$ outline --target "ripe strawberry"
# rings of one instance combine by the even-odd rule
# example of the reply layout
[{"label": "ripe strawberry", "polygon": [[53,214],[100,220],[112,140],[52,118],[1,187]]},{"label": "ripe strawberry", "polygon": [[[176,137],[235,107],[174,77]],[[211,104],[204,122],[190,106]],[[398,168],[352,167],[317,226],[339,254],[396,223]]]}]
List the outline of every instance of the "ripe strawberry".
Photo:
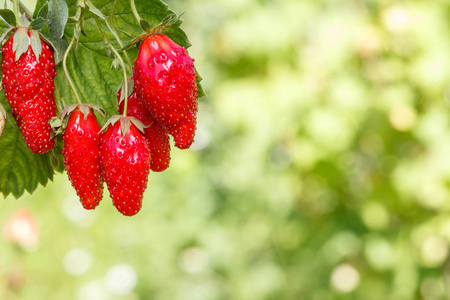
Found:
[{"label": "ripe strawberry", "polygon": [[166,129],[159,123],[153,119],[153,121],[149,127],[145,129],[145,135],[148,140],[152,158],[150,167],[152,171],[157,172],[161,172],[167,169],[169,165],[170,161],[170,148],[169,137]]},{"label": "ripe strawberry", "polygon": [[195,137],[198,91],[196,83],[196,76],[194,68],[193,59],[189,57],[185,48],[177,45],[167,36],[163,34],[155,34],[146,38],[141,44],[138,57],[134,63],[134,85],[138,95],[142,100],[145,106],[158,122],[165,126],[170,134],[174,137],[175,144],[178,148],[183,149],[189,148]]},{"label": "ripe strawberry", "polygon": [[63,152],[65,169],[71,182],[79,197],[82,204],[85,209],[93,209],[98,205],[102,198],[103,190],[103,176],[101,171],[100,158],[100,143],[102,134],[101,129],[91,108],[86,105],[78,105],[70,115],[68,123],[63,137],[64,143]]},{"label": "ripe strawberry", "polygon": [[[146,127],[144,133],[149,142],[150,151],[152,157],[150,165],[151,171],[160,172],[168,168],[170,161],[170,146],[169,137],[166,129],[159,123],[155,120],[142,104],[135,91],[128,97],[127,111],[127,115],[134,117],[141,121]],[[125,100],[119,103],[119,113],[123,114]],[[121,91],[120,90],[117,96],[120,100],[120,95]]]},{"label": "ripe strawberry", "polygon": [[[53,80],[56,75],[54,59],[52,51],[49,46],[38,37],[37,33],[34,34],[25,28],[19,28],[7,41],[2,49],[2,84],[6,98],[12,109],[12,114],[21,131],[25,141],[32,152],[39,154],[45,153],[53,148],[55,142],[51,135],[51,127],[48,122],[52,117],[56,116],[56,107],[53,94],[54,88],[54,84]],[[26,50],[18,56],[14,44],[15,39],[20,40],[19,43],[28,43]],[[37,39],[42,49],[37,59],[31,44],[33,38]]]},{"label": "ripe strawberry", "polygon": [[[121,117],[116,122],[109,125],[101,140],[101,164],[104,177],[114,205],[120,213],[126,216],[131,216],[137,214],[142,205],[143,193],[146,189],[147,185],[151,156],[147,140],[144,136],[128,117]],[[123,132],[126,132],[124,136]]]}]

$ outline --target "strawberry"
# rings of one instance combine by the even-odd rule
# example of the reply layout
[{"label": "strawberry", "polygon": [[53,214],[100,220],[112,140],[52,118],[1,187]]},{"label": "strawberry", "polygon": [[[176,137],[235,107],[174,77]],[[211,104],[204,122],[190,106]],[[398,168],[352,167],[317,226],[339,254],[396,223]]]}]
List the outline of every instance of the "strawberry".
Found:
[{"label": "strawberry", "polygon": [[[12,109],[12,114],[21,131],[25,141],[32,152],[39,154],[45,153],[53,148],[55,142],[51,135],[51,127],[48,122],[52,117],[56,116],[56,107],[53,93],[54,91],[54,84],[53,80],[56,75],[54,59],[51,48],[43,41],[39,37],[37,33],[21,27],[8,39],[2,49],[2,60],[1,64],[2,72],[2,84],[6,98]],[[37,40],[38,45],[33,48],[31,40]],[[22,45],[29,46],[22,48],[16,45]],[[16,39],[20,42],[14,43]]]},{"label": "strawberry", "polygon": [[[147,111],[138,97],[135,91],[128,97],[127,111],[127,115],[134,117],[141,121],[146,127],[144,133],[149,142],[150,151],[152,157],[150,167],[152,171],[159,172],[163,171],[168,168],[170,161],[170,148],[169,137],[166,129],[152,117],[152,115]],[[119,113],[123,114],[125,100],[119,103]],[[120,89],[117,96],[120,101]]]},{"label": "strawberry", "polygon": [[93,209],[98,205],[102,198],[103,188],[103,177],[100,164],[100,143],[102,134],[101,129],[91,108],[86,105],[73,106],[68,108],[69,110],[74,109],[70,115],[67,126],[63,135],[64,144],[63,151],[65,169],[71,182],[79,197],[82,204],[85,209]]},{"label": "strawberry", "polygon": [[167,128],[168,132],[174,137],[175,144],[178,148],[183,149],[189,148],[194,140],[196,125],[198,92],[194,67],[193,60],[187,53],[186,49],[176,44],[166,35],[159,33],[147,37],[142,43],[140,47],[138,57],[134,63],[134,82],[135,90],[145,106],[157,121]]},{"label": "strawberry", "polygon": [[157,172],[161,172],[167,169],[169,165],[170,161],[170,148],[169,137],[166,129],[161,124],[154,120],[149,127],[145,129],[145,135],[148,140],[152,158],[150,167],[152,171]]},{"label": "strawberry", "polygon": [[104,177],[114,205],[120,213],[126,216],[132,216],[139,212],[142,205],[143,193],[146,189],[150,167],[151,154],[146,138],[131,120],[133,118],[117,116],[119,120],[112,121],[101,140],[101,164]]}]

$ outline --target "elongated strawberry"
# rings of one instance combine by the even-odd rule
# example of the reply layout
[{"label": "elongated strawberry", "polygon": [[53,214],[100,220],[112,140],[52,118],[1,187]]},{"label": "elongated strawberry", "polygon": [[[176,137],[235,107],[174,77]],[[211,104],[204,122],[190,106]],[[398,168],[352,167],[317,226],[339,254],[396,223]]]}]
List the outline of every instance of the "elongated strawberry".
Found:
[{"label": "elongated strawberry", "polygon": [[104,177],[114,205],[119,212],[126,216],[132,216],[139,212],[142,205],[143,193],[147,186],[148,177],[150,166],[151,155],[147,140],[141,131],[131,122],[129,117],[121,117],[116,121],[111,123],[101,139],[101,164]]},{"label": "elongated strawberry", "polygon": [[169,137],[166,129],[158,121],[154,120],[149,127],[145,129],[145,135],[148,140],[152,158],[150,167],[152,171],[157,172],[161,172],[165,170],[169,167],[170,159],[170,146]]},{"label": "elongated strawberry", "polygon": [[148,110],[157,121],[167,128],[168,132],[174,137],[175,144],[178,148],[183,149],[189,148],[194,140],[196,126],[196,122],[198,91],[196,81],[196,76],[192,59],[187,53],[185,48],[180,46],[175,43],[167,36],[163,34],[154,34],[146,38],[141,44],[138,57],[134,63],[134,85],[138,95]]},{"label": "elongated strawberry", "polygon": [[98,205],[102,198],[103,194],[103,176],[101,171],[100,158],[100,145],[102,133],[101,129],[91,108],[86,105],[77,105],[71,113],[63,137],[64,143],[63,152],[65,169],[71,182],[79,197],[82,204],[85,209],[93,209]]},{"label": "elongated strawberry", "polygon": [[7,41],[2,49],[2,84],[6,98],[12,109],[12,114],[21,131],[25,141],[32,152],[39,154],[44,153],[52,149],[55,142],[51,135],[51,127],[48,122],[52,117],[56,116],[56,107],[53,94],[54,90],[54,84],[53,80],[56,75],[54,59],[52,51],[46,43],[41,40],[37,32],[20,27],[16,31]]},{"label": "elongated strawberry", "polygon": [[[135,91],[128,97],[127,111],[127,115],[134,117],[141,121],[146,126],[144,133],[149,142],[150,151],[152,157],[150,167],[152,171],[159,172],[166,170],[168,168],[170,161],[170,146],[169,137],[166,129],[158,122],[151,115],[144,106],[138,97]],[[124,101],[119,103],[119,113],[122,114],[124,109]],[[120,90],[118,94],[118,99],[120,99]]]}]

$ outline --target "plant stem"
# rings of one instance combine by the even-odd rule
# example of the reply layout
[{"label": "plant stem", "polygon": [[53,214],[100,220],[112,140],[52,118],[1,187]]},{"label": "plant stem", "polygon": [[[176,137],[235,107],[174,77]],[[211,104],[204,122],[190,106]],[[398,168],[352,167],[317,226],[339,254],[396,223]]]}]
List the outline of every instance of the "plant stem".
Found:
[{"label": "plant stem", "polygon": [[[127,115],[127,111],[128,91],[128,82],[127,69],[125,64],[121,56],[109,41],[107,37],[103,31],[103,29],[100,22],[95,14],[93,14],[93,17],[102,34],[106,46],[110,48],[111,52],[112,51],[119,61],[123,72],[124,80],[124,90],[121,92],[124,92],[125,98],[124,110],[123,115],[125,118]],[[109,25],[108,28],[112,29]]]},{"label": "plant stem", "polygon": [[123,91],[125,96],[124,101],[125,101],[124,106],[123,116],[126,117],[127,115],[127,111],[128,93],[128,80],[127,76],[126,69],[124,62],[120,55],[114,47],[110,46],[111,48],[111,50],[119,60],[120,63],[122,67],[124,79],[124,91]]},{"label": "plant stem", "polygon": [[[115,38],[116,36],[120,47],[123,48],[123,44],[116,31],[115,30],[114,21],[113,19],[114,13],[118,0],[115,0],[111,9],[110,18],[111,30],[112,28]],[[131,59],[130,61],[130,59],[127,52],[125,51],[123,51],[126,60],[129,68],[130,73],[132,69]]]},{"label": "plant stem", "polygon": [[29,19],[32,19],[33,12],[21,1],[19,0],[19,8],[26,14]]},{"label": "plant stem", "polygon": [[78,104],[82,104],[77,91],[73,82],[68,72],[66,64],[67,58],[70,51],[75,41],[75,36],[73,36],[71,41],[64,55],[63,60],[63,67],[64,73],[74,94]]},{"label": "plant stem", "polygon": [[22,26],[22,24],[19,17],[19,0],[13,0],[13,10],[16,20],[16,22],[18,26]]},{"label": "plant stem", "polygon": [[133,13],[139,25],[141,19],[137,11],[134,0],[130,0],[130,5]]},{"label": "plant stem", "polygon": [[109,40],[106,35],[105,32],[104,32],[100,22],[98,19],[98,17],[94,14],[92,15],[102,35],[104,43],[106,44],[104,45],[108,47],[110,43]]}]

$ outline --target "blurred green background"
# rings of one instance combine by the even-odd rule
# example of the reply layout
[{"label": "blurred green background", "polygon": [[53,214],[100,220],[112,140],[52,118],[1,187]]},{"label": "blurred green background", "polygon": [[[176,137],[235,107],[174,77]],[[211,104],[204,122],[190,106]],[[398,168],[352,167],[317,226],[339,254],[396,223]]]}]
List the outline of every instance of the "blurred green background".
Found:
[{"label": "blurred green background", "polygon": [[208,97],[201,99],[196,142],[191,150],[172,149],[171,167],[163,173],[151,173],[141,213],[131,218],[124,217],[116,211],[107,195],[95,212],[83,210],[65,174],[58,175],[53,183],[17,200],[10,197],[0,203],[0,224],[3,228],[0,250],[0,299],[159,299],[189,300],[238,299],[303,299],[308,300],[349,299],[424,299],[429,300],[450,299],[450,22],[448,1],[230,0],[172,0],[167,2],[176,13],[185,11],[183,27],[193,44],[189,51],[196,61]]}]

